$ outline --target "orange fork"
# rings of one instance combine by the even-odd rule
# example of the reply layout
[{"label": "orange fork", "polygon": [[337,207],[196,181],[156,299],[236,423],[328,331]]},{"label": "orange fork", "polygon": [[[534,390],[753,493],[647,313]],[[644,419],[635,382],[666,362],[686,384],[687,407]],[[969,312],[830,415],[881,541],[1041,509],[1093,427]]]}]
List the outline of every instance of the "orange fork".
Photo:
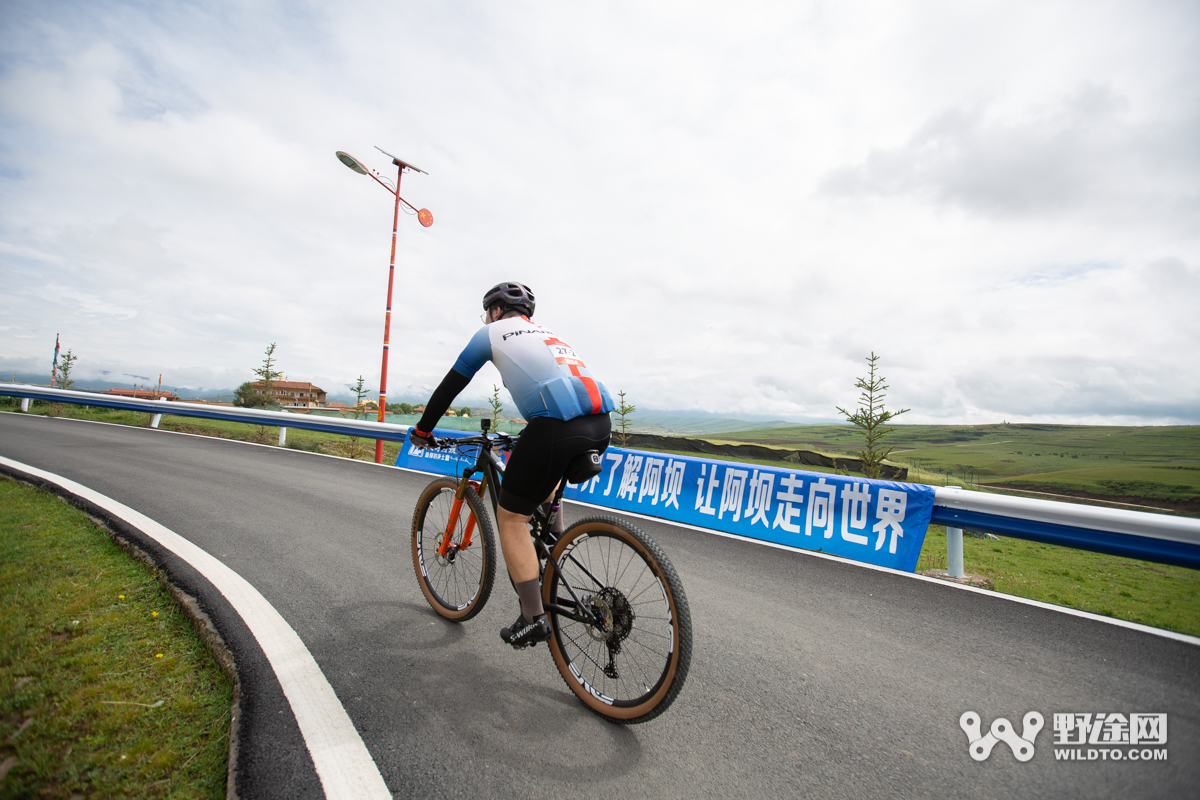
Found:
[{"label": "orange fork", "polygon": [[[469,481],[464,479],[457,490],[455,500],[448,521],[446,530],[443,535],[443,539],[437,550],[438,554],[443,558],[447,557],[450,551],[452,538],[464,503],[466,486],[470,485],[475,488],[477,492],[482,493],[483,486],[482,482]],[[464,550],[470,547],[475,524],[474,514],[469,513],[464,532],[462,542],[457,549]]]}]

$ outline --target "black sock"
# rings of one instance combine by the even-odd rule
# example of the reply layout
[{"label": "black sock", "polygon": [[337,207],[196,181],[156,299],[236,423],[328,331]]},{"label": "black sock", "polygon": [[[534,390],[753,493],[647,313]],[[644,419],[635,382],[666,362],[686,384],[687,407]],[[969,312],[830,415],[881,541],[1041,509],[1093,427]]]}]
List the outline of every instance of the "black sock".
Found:
[{"label": "black sock", "polygon": [[544,613],[541,597],[541,591],[540,580],[536,578],[531,580],[515,583],[515,587],[520,598],[522,614],[526,622],[532,623],[534,618]]}]

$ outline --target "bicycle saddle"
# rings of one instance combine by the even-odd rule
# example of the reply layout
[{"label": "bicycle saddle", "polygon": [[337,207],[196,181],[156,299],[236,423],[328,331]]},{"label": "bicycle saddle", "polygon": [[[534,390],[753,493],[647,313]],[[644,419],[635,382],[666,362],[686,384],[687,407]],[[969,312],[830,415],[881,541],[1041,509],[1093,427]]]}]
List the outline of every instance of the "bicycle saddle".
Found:
[{"label": "bicycle saddle", "polygon": [[581,484],[599,474],[603,468],[603,464],[600,452],[596,450],[587,450],[573,458],[567,465],[565,476],[568,483],[575,484]]}]

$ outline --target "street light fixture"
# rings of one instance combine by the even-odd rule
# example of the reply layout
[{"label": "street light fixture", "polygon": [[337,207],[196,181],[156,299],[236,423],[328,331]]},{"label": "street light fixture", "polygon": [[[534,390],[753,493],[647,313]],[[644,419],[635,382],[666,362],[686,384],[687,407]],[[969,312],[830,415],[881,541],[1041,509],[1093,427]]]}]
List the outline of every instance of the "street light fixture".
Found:
[{"label": "street light fixture", "polygon": [[[399,208],[402,202],[417,213],[418,220],[423,227],[430,227],[433,223],[432,214],[426,209],[417,209],[399,195],[401,178],[406,169],[429,175],[425,171],[400,159],[376,146],[378,150],[391,158],[398,170],[394,189],[383,176],[366,166],[356,158],[344,151],[337,151],[336,156],[343,164],[357,173],[369,176],[386,189],[395,197],[395,203],[389,272],[380,388],[379,393],[378,422],[384,422],[386,409],[386,385],[387,381],[390,328]],[[383,449],[383,440],[376,440],[375,463],[382,463]]]}]

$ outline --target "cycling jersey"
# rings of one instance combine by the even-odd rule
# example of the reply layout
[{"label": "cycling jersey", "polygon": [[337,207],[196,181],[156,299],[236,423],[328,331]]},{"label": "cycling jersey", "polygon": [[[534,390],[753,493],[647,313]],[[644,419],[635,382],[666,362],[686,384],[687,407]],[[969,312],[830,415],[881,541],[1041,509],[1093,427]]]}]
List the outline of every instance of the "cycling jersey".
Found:
[{"label": "cycling jersey", "polygon": [[607,413],[613,410],[614,405],[605,387],[593,378],[584,363],[569,346],[551,331],[522,316],[502,319],[484,326],[474,335],[455,363],[453,370],[470,380],[489,359],[495,364],[522,417],[528,420],[540,417],[568,420],[585,415]]}]

